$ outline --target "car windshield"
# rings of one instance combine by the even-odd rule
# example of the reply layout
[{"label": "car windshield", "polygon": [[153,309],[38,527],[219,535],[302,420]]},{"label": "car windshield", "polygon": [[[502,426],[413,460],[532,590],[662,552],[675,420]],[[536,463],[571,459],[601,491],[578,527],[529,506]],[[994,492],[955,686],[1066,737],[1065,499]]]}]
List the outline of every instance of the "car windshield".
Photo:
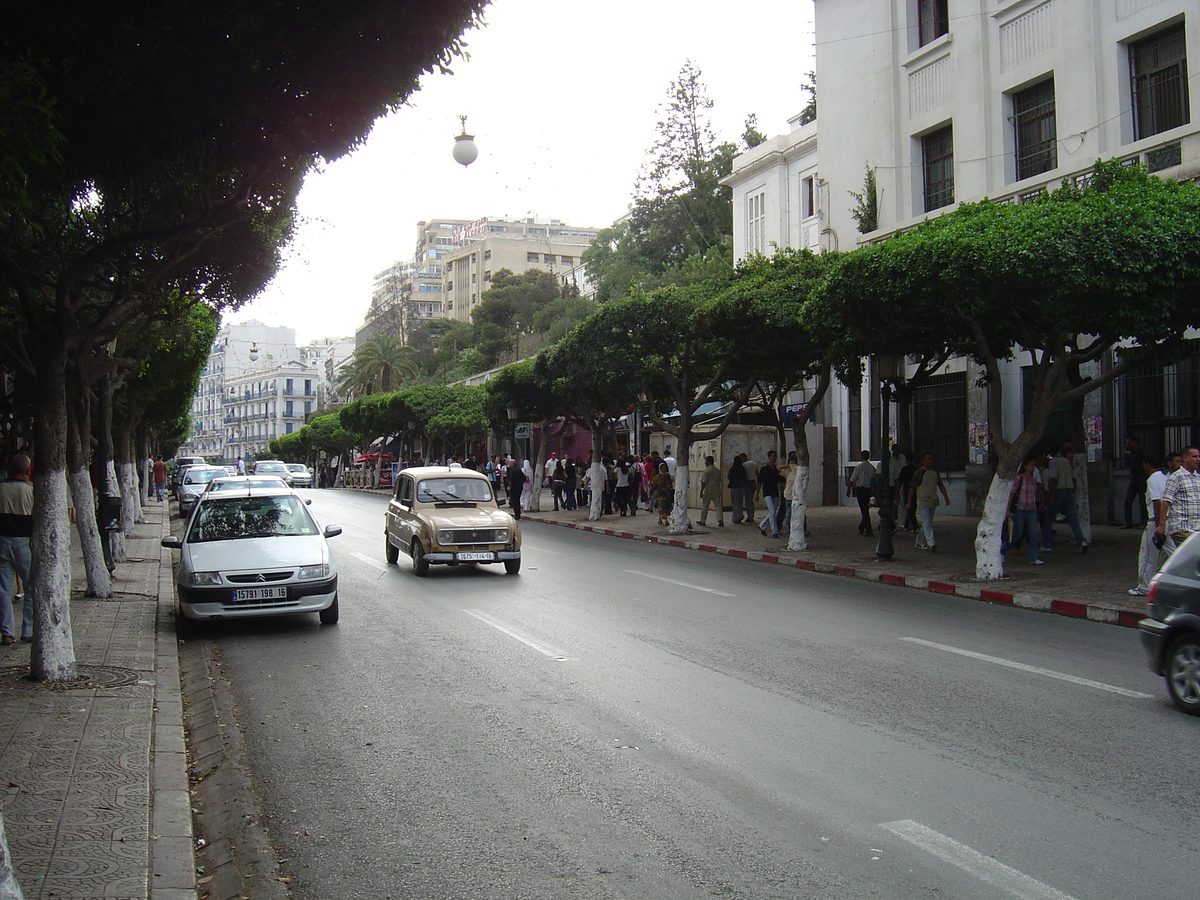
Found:
[{"label": "car windshield", "polygon": [[287,467],[289,471],[295,473],[304,474],[308,474],[305,466],[300,464],[289,464]]},{"label": "car windshield", "polygon": [[422,502],[487,502],[493,499],[491,487],[486,479],[444,477],[423,479],[417,483],[417,499]]},{"label": "car windshield", "polygon": [[185,483],[194,484],[207,483],[218,477],[224,477],[225,473],[223,469],[203,469],[191,468],[185,474]]},{"label": "car windshield", "polygon": [[255,466],[254,474],[260,474],[273,473],[286,474],[288,470],[284,464],[280,463],[260,463]]},{"label": "car windshield", "polygon": [[191,542],[202,542],[279,536],[316,535],[319,531],[302,500],[294,496],[280,496],[215,498],[200,503],[199,508],[191,523],[187,540]]},{"label": "car windshield", "polygon": [[239,477],[232,479],[215,479],[209,486],[209,491],[213,492],[237,490],[245,491],[251,488],[278,488],[286,486],[284,480],[278,476],[267,476],[255,476]]}]

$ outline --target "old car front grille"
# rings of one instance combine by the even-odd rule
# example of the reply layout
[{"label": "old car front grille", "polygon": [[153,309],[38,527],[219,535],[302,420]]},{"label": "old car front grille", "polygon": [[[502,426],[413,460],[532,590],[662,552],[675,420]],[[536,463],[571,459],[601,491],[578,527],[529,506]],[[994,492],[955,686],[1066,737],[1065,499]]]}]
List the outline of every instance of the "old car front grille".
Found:
[{"label": "old car front grille", "polygon": [[[447,543],[455,545],[476,544],[483,545],[501,543],[505,541],[504,529],[450,529],[451,540]],[[486,549],[485,546],[479,549]]]}]

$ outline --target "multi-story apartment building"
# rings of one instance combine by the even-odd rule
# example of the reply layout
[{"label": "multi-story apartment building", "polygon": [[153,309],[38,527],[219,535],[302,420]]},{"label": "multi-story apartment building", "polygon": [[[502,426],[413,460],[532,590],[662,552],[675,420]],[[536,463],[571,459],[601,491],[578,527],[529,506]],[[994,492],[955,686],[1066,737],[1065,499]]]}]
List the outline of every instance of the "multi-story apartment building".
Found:
[{"label": "multi-story apartment building", "polygon": [[526,219],[510,220],[484,218],[460,227],[453,235],[455,245],[444,254],[442,275],[445,316],[464,322],[471,322],[471,312],[489,287],[493,273],[505,268],[518,274],[534,267],[548,271],[557,277],[578,268],[583,253],[598,234],[598,229],[569,226],[557,220]]},{"label": "multi-story apartment building", "polygon": [[[1161,177],[1179,180],[1200,178],[1200,128],[1187,75],[1187,57],[1200,51],[1200,9],[1186,0],[815,0],[821,163],[816,174],[803,155],[805,129],[796,129],[739,157],[727,182],[734,190],[735,247],[739,256],[780,245],[816,247],[848,251],[983,197],[1019,203],[1067,180],[1084,179],[1096,158],[1140,161]],[[950,473],[952,512],[974,507],[988,477],[987,434],[996,427],[1015,434],[1024,420],[1024,372],[1017,360],[1006,364],[1004,423],[989,423],[975,368],[966,360],[954,359],[917,393],[911,406],[913,440],[934,452],[940,468]],[[1133,434],[1157,454],[1200,438],[1200,409],[1179,399],[1200,396],[1200,343],[1187,361],[1170,367],[1149,363],[1087,401],[1088,460],[1118,467],[1125,435]],[[838,426],[843,465],[855,459],[863,446],[879,455],[879,384],[869,360],[861,388],[832,390],[820,414],[824,424]],[[878,218],[874,230],[862,234],[854,214],[868,167],[876,173]],[[1047,439],[1067,437],[1070,414],[1064,409],[1051,422]],[[1109,514],[1125,477],[1119,471],[1099,484],[1109,492]]]},{"label": "multi-story apartment building", "polygon": [[198,388],[191,407],[191,433],[179,451],[180,455],[197,455],[217,464],[226,458],[226,414],[227,382],[241,376],[261,360],[293,359],[297,356],[295,330],[285,326],[268,326],[256,319],[240,323],[223,325],[219,330],[200,378]]},{"label": "multi-story apartment building", "polygon": [[443,257],[457,246],[455,231],[469,224],[466,220],[441,218],[419,221],[412,259],[398,260],[375,276],[371,303],[363,325],[356,331],[356,342],[358,346],[378,334],[385,333],[397,336],[406,341],[409,328],[421,320],[444,317],[446,310],[443,294]]},{"label": "multi-story apartment building", "polygon": [[239,458],[246,459],[262,458],[268,455],[270,441],[300,429],[305,423],[306,418],[316,407],[320,369],[297,360],[265,364],[226,381],[224,426],[225,430],[224,462],[232,462]]}]

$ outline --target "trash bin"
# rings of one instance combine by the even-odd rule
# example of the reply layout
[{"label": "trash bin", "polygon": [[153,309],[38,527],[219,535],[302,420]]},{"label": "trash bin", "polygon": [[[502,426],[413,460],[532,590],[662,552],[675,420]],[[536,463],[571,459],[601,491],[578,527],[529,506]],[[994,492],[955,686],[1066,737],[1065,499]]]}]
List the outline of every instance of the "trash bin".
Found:
[{"label": "trash bin", "polygon": [[97,517],[99,528],[103,531],[121,531],[121,519],[122,501],[120,497],[101,496],[98,502]]}]

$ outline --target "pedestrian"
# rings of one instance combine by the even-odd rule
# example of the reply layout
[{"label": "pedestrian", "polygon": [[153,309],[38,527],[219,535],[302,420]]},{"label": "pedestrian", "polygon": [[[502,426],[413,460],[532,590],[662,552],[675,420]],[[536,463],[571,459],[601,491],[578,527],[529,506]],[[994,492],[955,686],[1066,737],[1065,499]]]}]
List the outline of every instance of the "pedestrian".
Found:
[{"label": "pedestrian", "polygon": [[677,462],[673,455],[670,447],[665,447],[665,454],[662,458],[662,460],[668,467],[668,472],[672,478],[674,478],[677,466]]},{"label": "pedestrian", "polygon": [[245,463],[242,457],[240,455],[237,459],[236,466],[237,475],[246,475],[246,470]]},{"label": "pedestrian", "polygon": [[630,471],[628,459],[622,456],[615,464],[613,469],[614,479],[613,498],[620,517],[628,517],[630,510]]},{"label": "pedestrian", "polygon": [[565,469],[562,461],[556,459],[550,478],[550,482],[553,501],[553,511],[559,511],[560,507],[565,508],[566,504],[563,496],[563,492],[565,483]]},{"label": "pedestrian", "polygon": [[1155,534],[1164,536],[1162,549],[1167,556],[1193,533],[1200,530],[1200,471],[1200,449],[1189,444],[1181,453],[1181,467],[1167,478],[1160,504]]},{"label": "pedestrian", "polygon": [[574,457],[566,456],[564,462],[563,470],[564,474],[563,495],[567,510],[575,510],[578,504],[576,492],[577,488],[577,466]]},{"label": "pedestrian", "polygon": [[1154,545],[1154,538],[1159,515],[1159,509],[1167,481],[1167,475],[1159,466],[1156,460],[1148,454],[1141,454],[1141,461],[1145,477],[1146,515],[1147,523],[1144,528],[1139,547],[1138,570],[1138,585],[1128,592],[1135,596],[1148,595],[1150,582],[1157,570],[1160,550]]},{"label": "pedestrian", "polygon": [[165,489],[167,477],[167,467],[161,455],[155,458],[152,470],[153,474],[152,478],[156,499],[160,502],[164,501]]},{"label": "pedestrian", "polygon": [[642,487],[643,471],[635,456],[627,456],[626,461],[629,472],[629,513],[631,517],[636,515],[639,497]]},{"label": "pedestrian", "polygon": [[794,492],[799,469],[797,451],[789,451],[787,464],[778,468],[784,479],[784,484],[781,499],[781,508],[777,517],[779,522],[778,532],[786,536],[790,534],[792,507],[795,497]]},{"label": "pedestrian", "polygon": [[33,627],[34,589],[31,579],[31,538],[33,530],[34,493],[29,474],[31,465],[29,455],[19,452],[9,460],[6,479],[0,483],[0,636],[0,644],[9,645],[15,643],[13,602],[18,578],[23,588],[23,609],[21,629],[21,641],[32,641]]},{"label": "pedestrian", "polygon": [[[1129,474],[1129,480],[1124,500],[1124,529],[1133,529],[1133,508],[1136,501],[1138,508],[1138,517],[1142,518],[1149,505],[1147,498],[1147,476],[1144,469],[1144,454],[1136,437],[1128,436],[1125,445]],[[1144,528],[1147,522],[1143,519],[1140,524]]]},{"label": "pedestrian", "polygon": [[1052,526],[1057,515],[1061,513],[1065,518],[1072,532],[1073,538],[1081,553],[1087,553],[1088,545],[1080,528],[1075,507],[1075,484],[1071,458],[1073,448],[1070,441],[1063,441],[1058,451],[1050,460],[1048,473],[1050,482],[1047,486],[1048,503],[1043,523],[1042,544],[1044,552],[1051,552]]},{"label": "pedestrian", "polygon": [[730,489],[732,510],[732,524],[739,524],[743,521],[744,493],[749,486],[744,465],[745,454],[739,454],[734,457],[727,474],[727,483]]},{"label": "pedestrian", "polygon": [[521,508],[526,510],[530,507],[534,482],[534,475],[532,466],[529,459],[525,457],[521,467],[525,477],[521,498]]},{"label": "pedestrian", "polygon": [[650,484],[650,492],[653,509],[658,512],[660,525],[667,525],[674,505],[674,483],[669,471],[668,463],[660,460],[658,470]]},{"label": "pedestrian", "polygon": [[523,469],[517,466],[515,459],[510,457],[507,462],[507,468],[505,482],[510,510],[515,519],[519,520],[521,516],[521,501],[527,479]]},{"label": "pedestrian", "polygon": [[765,536],[769,535],[774,538],[778,538],[779,534],[777,516],[780,492],[783,482],[783,477],[779,472],[777,466],[777,453],[774,449],[767,453],[767,462],[757,470],[757,492],[761,492],[766,505],[766,514],[758,524],[759,531]]},{"label": "pedestrian", "polygon": [[937,552],[936,542],[933,525],[934,514],[938,504],[938,490],[948,506],[949,500],[945,485],[934,467],[934,457],[932,453],[925,453],[922,457],[922,466],[915,472],[909,487],[908,507],[914,510],[920,524],[915,543],[916,549]]},{"label": "pedestrian", "polygon": [[1038,524],[1038,514],[1045,506],[1044,490],[1035,476],[1036,458],[1030,457],[1025,460],[1010,490],[1008,508],[1012,523],[1010,543],[1002,545],[1001,554],[1007,554],[1012,548],[1019,547],[1023,538],[1029,541],[1029,565],[1040,565],[1044,564],[1039,555]]},{"label": "pedestrian", "polygon": [[700,526],[706,526],[709,506],[715,504],[718,526],[723,528],[724,522],[722,488],[720,470],[715,464],[714,456],[705,456],[705,468],[701,476],[700,494],[701,510],[699,521]]},{"label": "pedestrian", "polygon": [[869,513],[872,494],[872,482],[877,473],[874,466],[869,462],[870,454],[869,450],[863,449],[860,454],[861,460],[852,472],[847,481],[847,494],[854,497],[857,501],[860,511],[860,522],[858,528],[859,535],[872,538],[873,534]]},{"label": "pedestrian", "polygon": [[742,453],[742,464],[746,477],[746,489],[743,493],[744,513],[744,524],[756,524],[756,512],[755,503],[756,497],[758,464],[750,458],[748,454]]},{"label": "pedestrian", "polygon": [[903,528],[907,531],[914,533],[918,530],[918,527],[914,512],[907,506],[906,500],[911,482],[913,476],[919,467],[916,463],[914,453],[905,453],[905,464],[900,470],[896,484],[898,501],[903,511]]}]

